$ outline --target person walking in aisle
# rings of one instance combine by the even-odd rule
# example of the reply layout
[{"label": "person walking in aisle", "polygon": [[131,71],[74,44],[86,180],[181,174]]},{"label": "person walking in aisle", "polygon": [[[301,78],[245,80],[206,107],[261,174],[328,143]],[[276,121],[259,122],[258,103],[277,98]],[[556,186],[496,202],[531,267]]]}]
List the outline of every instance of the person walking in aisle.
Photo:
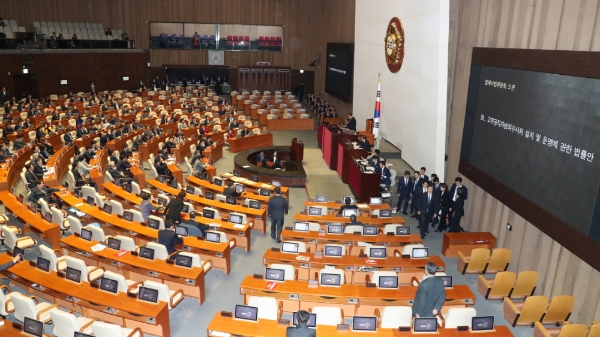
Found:
[{"label": "person walking in aisle", "polygon": [[277,241],[277,243],[281,242],[280,236],[283,226],[285,216],[288,212],[288,203],[286,199],[281,196],[281,190],[278,186],[274,190],[275,196],[271,197],[268,202],[267,213],[271,220],[271,237]]}]

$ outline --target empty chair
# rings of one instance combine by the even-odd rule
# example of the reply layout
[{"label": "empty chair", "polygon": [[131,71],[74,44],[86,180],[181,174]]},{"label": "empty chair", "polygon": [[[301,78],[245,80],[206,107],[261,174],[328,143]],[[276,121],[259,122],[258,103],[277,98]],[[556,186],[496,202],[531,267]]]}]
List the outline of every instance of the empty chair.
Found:
[{"label": "empty chair", "polygon": [[148,219],[149,221],[152,220],[158,221],[159,225],[159,230],[161,230],[165,229],[164,219],[160,217],[154,215],[150,215]]},{"label": "empty chair", "polygon": [[248,306],[250,306],[258,308],[257,313],[257,317],[260,319],[277,320],[281,319],[283,311],[283,301],[277,301],[275,298],[267,297],[250,296],[248,300]]},{"label": "empty chair", "polygon": [[214,212],[214,218],[217,219],[221,217],[219,211],[213,208],[207,207],[206,207],[203,209],[209,210],[213,212]]},{"label": "empty chair", "polygon": [[108,203],[112,208],[112,214],[123,215],[124,209],[122,205],[119,201],[113,200],[109,200]]},{"label": "empty chair", "polygon": [[587,337],[585,336],[591,337],[588,333],[588,327],[584,324],[568,324],[568,322],[564,325],[558,328],[547,328],[543,326],[541,322],[536,322],[534,327],[534,331],[533,336],[536,337]]},{"label": "empty chair", "polygon": [[268,267],[274,269],[279,269],[284,270],[284,280],[297,280],[298,274],[297,270],[295,269],[293,265],[287,264],[272,264]]},{"label": "empty chair", "polygon": [[68,216],[67,217],[67,222],[68,220],[70,226],[69,230],[71,234],[79,234],[81,233],[81,229],[85,227],[83,225],[79,219],[71,215],[70,215]]},{"label": "empty chair", "polygon": [[541,321],[542,324],[561,324],[568,320],[570,316],[575,303],[575,297],[568,295],[561,295],[553,297],[548,308]]},{"label": "empty chair", "polygon": [[4,225],[1,226],[2,236],[4,239],[4,244],[7,246],[8,250],[12,252],[15,246],[22,249],[28,249],[33,247],[37,245],[37,241],[31,237],[27,236],[22,236],[24,237],[17,238],[16,232],[8,226]]},{"label": "empty chair", "polygon": [[165,246],[161,244],[153,242],[148,242],[145,247],[154,250],[154,258],[157,259],[162,260],[166,260],[170,257]]},{"label": "empty chair", "polygon": [[487,279],[482,275],[478,276],[477,288],[480,293],[487,299],[492,300],[500,300],[504,298],[509,296],[515,284],[516,276],[514,272],[503,271],[496,274],[496,277],[492,280]]},{"label": "empty chair", "polygon": [[458,271],[464,274],[482,273],[485,269],[490,259],[490,250],[486,248],[478,248],[472,250],[471,256],[467,258],[459,251],[456,258],[456,263]]},{"label": "empty chair", "polygon": [[401,227],[404,225],[398,224],[388,224],[384,226],[383,232],[384,234],[389,233],[396,233],[396,229],[397,227]]},{"label": "empty chair", "polygon": [[87,186],[82,186],[81,189],[81,197],[83,200],[87,200],[88,197],[93,197],[91,198],[96,199],[95,193],[96,195],[96,191],[93,187]]},{"label": "empty chair", "polygon": [[138,293],[138,286],[142,282],[137,282],[130,280],[128,280],[121,274],[110,271],[105,271],[104,276],[102,277],[113,280],[117,282],[117,291],[127,293]]},{"label": "empty chair", "polygon": [[316,314],[316,325],[336,326],[339,324],[343,324],[344,320],[343,312],[341,308],[332,306],[331,307],[327,306],[314,306],[311,311],[312,313]]},{"label": "empty chair", "polygon": [[361,232],[361,234],[363,230],[363,226],[357,225],[348,225],[344,227],[344,233],[351,233],[349,234],[356,232]]},{"label": "empty chair", "polygon": [[120,249],[123,250],[132,251],[136,251],[137,247],[133,238],[120,235],[117,235],[112,238],[119,240],[120,242]]},{"label": "empty chair", "polygon": [[140,223],[145,221],[143,217],[143,216],[140,211],[133,209],[128,209],[128,212],[131,212],[133,215],[133,221],[136,222],[140,222]]},{"label": "empty chair", "polygon": [[194,253],[186,252],[182,251],[178,253],[178,255],[183,256],[187,256],[192,258],[192,265],[190,266],[194,267],[203,268],[205,275],[211,268],[212,270],[213,263],[212,265],[212,260],[201,261],[199,255]]},{"label": "empty chair", "polygon": [[534,294],[536,287],[538,275],[538,272],[534,271],[524,271],[519,273],[513,289],[511,293],[508,297],[512,299],[523,299]]},{"label": "empty chair", "polygon": [[91,231],[92,233],[92,240],[95,241],[100,242],[104,242],[106,238],[105,239],[105,234],[102,228],[95,226],[86,226],[85,228]]},{"label": "empty chair", "polygon": [[14,306],[14,318],[22,323],[26,317],[32,319],[47,323],[51,320],[50,312],[54,310],[60,310],[58,306],[54,304],[44,302],[40,302],[36,296],[28,296],[18,293],[11,293],[11,302]]},{"label": "empty chair", "polygon": [[22,294],[18,292],[14,292],[7,286],[1,285],[0,288],[0,315],[4,317],[5,317],[14,312],[15,308],[14,309],[14,304],[11,300],[11,296],[14,294]]},{"label": "empty chair", "polygon": [[387,328],[396,329],[399,327],[410,327],[412,324],[413,315],[412,317],[412,307],[408,306],[386,306],[381,313],[379,309],[375,309],[375,315],[377,318],[378,328]]},{"label": "empty chair", "polygon": [[488,264],[483,273],[497,273],[501,271],[505,271],[508,267],[510,260],[511,254],[511,250],[506,248],[497,248],[493,250]]},{"label": "empty chair", "polygon": [[599,322],[593,321],[592,321],[590,329],[588,334],[587,337],[600,337],[600,324],[597,323]]},{"label": "empty chair", "polygon": [[471,327],[472,318],[476,316],[476,310],[472,306],[468,308],[450,308],[447,313],[448,314],[441,316],[444,318],[443,323],[444,321],[443,328],[455,329],[459,326],[467,326]]},{"label": "empty chair", "polygon": [[79,270],[81,273],[81,282],[94,282],[101,278],[104,273],[104,269],[101,267],[87,266],[84,261],[70,256],[66,256],[65,260],[67,267]]},{"label": "empty chair", "polygon": [[152,289],[158,290],[158,300],[168,303],[169,310],[175,307],[184,299],[184,295],[182,289],[174,290],[170,290],[168,286],[165,284],[147,280],[144,283],[144,287]]},{"label": "empty chair", "polygon": [[91,324],[98,319],[92,319],[81,316],[82,317],[77,317],[72,313],[59,310],[51,310],[50,313],[51,319],[53,323],[53,334],[57,337],[70,337],[74,336],[74,332],[82,332],[88,334],[92,333]]},{"label": "empty chair", "polygon": [[131,183],[132,189],[132,193],[139,196],[141,194],[141,190],[139,184],[133,181]]},{"label": "empty chair", "polygon": [[50,270],[57,272],[66,269],[67,265],[65,261],[65,256],[63,256],[60,250],[56,249],[54,250],[42,244],[39,248],[41,255],[41,257],[49,261]]},{"label": "empty chair", "polygon": [[513,327],[519,325],[531,325],[541,320],[545,312],[549,302],[547,296],[531,296],[526,298],[524,302],[512,302],[509,298],[505,298],[503,304],[503,316]]},{"label": "empty chair", "polygon": [[134,329],[124,328],[120,326],[115,324],[111,324],[98,321],[92,324],[91,328],[95,337],[143,337],[143,333],[139,327]]}]

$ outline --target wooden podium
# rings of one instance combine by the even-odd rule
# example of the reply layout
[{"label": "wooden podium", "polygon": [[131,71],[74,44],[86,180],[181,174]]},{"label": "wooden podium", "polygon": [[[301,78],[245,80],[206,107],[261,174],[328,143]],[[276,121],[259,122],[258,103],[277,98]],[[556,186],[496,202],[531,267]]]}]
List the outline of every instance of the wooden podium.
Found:
[{"label": "wooden podium", "polygon": [[338,145],[338,160],[337,171],[343,182],[347,184],[349,180],[349,169],[351,165],[354,165],[353,158],[367,157],[367,151],[361,148],[359,149],[354,149],[352,142],[348,139],[347,139]]},{"label": "wooden podium", "polygon": [[303,159],[304,145],[302,141],[298,141],[297,138],[293,138],[295,139],[292,139],[292,144],[290,150],[290,160],[300,164],[302,164]]}]

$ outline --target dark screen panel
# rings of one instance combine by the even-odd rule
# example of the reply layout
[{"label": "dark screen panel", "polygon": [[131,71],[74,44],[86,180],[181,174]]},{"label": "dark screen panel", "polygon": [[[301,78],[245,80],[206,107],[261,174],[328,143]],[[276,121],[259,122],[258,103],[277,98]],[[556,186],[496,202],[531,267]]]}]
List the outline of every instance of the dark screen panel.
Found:
[{"label": "dark screen panel", "polygon": [[352,103],[353,91],[353,77],[354,55],[354,44],[348,43],[327,43],[326,70],[326,86],[325,91],[333,96],[338,98],[348,103]]}]

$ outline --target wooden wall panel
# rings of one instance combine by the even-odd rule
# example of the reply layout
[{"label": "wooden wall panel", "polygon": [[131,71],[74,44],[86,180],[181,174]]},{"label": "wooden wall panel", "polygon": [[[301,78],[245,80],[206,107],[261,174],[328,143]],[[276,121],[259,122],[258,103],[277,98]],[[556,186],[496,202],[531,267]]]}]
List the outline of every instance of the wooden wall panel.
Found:
[{"label": "wooden wall panel", "polygon": [[[268,61],[274,66],[286,66],[296,70],[305,69],[315,71],[314,91],[323,93],[342,115],[352,110],[352,105],[340,101],[324,93],[325,83],[325,61],[319,67],[309,68],[308,64],[319,56],[324,60],[327,42],[354,42],[354,24],[355,4],[354,0],[216,0],[179,0],[175,1],[155,0],[98,0],[92,1],[70,0],[0,0],[0,11],[5,19],[13,19],[29,30],[33,30],[33,21],[49,21],[102,23],[106,27],[124,30],[136,43],[136,47],[143,49],[149,48],[149,22],[173,22],[278,25],[283,26],[283,44],[284,48],[282,52],[225,52],[225,64],[233,68],[255,65],[257,61]],[[159,67],[164,64],[203,65],[207,64],[207,51],[169,50],[151,50],[150,55],[151,67]]]},{"label": "wooden wall panel", "polygon": [[[446,177],[458,176],[458,165],[464,120],[472,51],[473,47],[546,49],[590,51],[600,50],[600,5],[598,0],[504,0],[492,1],[470,0],[451,0],[450,52],[449,69],[449,89],[448,132]],[[465,226],[469,230],[488,230],[498,237],[498,246],[511,248],[513,252],[509,269],[519,272],[532,269],[538,271],[540,276],[536,293],[550,296],[566,294],[575,296],[576,302],[570,322],[588,324],[593,319],[600,320],[600,273],[483,190],[465,179],[463,183],[470,189],[470,196],[466,206]],[[514,226],[512,232],[505,229],[508,221]]]}]

